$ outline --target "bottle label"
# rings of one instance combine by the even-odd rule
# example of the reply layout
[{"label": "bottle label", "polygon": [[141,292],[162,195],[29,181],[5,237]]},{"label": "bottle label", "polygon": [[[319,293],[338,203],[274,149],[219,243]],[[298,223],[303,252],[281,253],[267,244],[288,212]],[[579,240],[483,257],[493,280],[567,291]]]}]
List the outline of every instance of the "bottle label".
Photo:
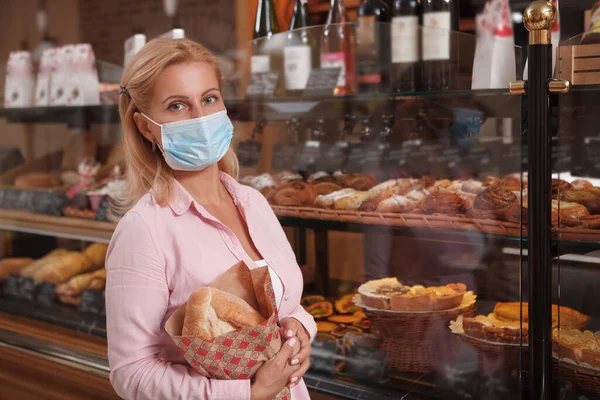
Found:
[{"label": "bottle label", "polygon": [[417,16],[399,16],[393,18],[391,27],[392,33],[392,50],[392,63],[413,63],[418,61],[418,44],[419,22]]},{"label": "bottle label", "polygon": [[340,52],[341,53],[321,53],[321,68],[341,68],[340,74],[337,85],[339,87],[346,87],[346,69],[345,54]]},{"label": "bottle label", "polygon": [[431,12],[423,14],[423,58],[425,61],[432,60],[450,60],[451,23],[451,12]]},{"label": "bottle label", "polygon": [[270,72],[270,56],[266,55],[255,55],[251,57],[251,74]]},{"label": "bottle label", "polygon": [[297,46],[290,46],[284,47],[284,59],[285,77],[286,89],[291,90],[304,90],[308,81],[311,70],[312,55],[311,54],[311,47],[306,45],[301,45]]},{"label": "bottle label", "polygon": [[376,84],[381,83],[382,79],[381,72],[381,65],[379,57],[381,56],[379,49],[380,39],[377,31],[376,16],[360,16],[357,20],[357,50],[358,54],[357,61],[357,78],[359,83],[364,84]]},{"label": "bottle label", "polygon": [[370,50],[376,43],[376,23],[375,16],[363,16],[358,17],[357,32],[359,52],[360,51]]}]

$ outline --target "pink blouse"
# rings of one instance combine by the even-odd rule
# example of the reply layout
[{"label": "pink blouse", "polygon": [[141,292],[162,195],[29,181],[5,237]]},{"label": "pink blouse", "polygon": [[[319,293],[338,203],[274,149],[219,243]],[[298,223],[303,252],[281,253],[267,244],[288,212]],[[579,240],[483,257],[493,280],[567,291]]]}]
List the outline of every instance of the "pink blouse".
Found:
[{"label": "pink blouse", "polygon": [[[176,195],[168,207],[159,207],[151,194],[147,194],[121,219],[111,240],[106,262],[107,273],[106,298],[108,345],[111,383],[118,394],[125,399],[240,400],[250,399],[250,380],[213,380],[202,376],[189,368],[178,348],[164,329],[165,322],[176,309],[185,302],[196,289],[207,286],[228,269],[242,259],[249,266],[255,266],[231,230],[208,213],[179,183],[175,182]],[[244,217],[254,244],[264,259],[280,278],[283,286],[283,300],[279,307],[279,318],[292,317],[299,320],[313,338],[317,331],[314,319],[299,304],[303,289],[303,279],[293,251],[276,217],[265,199],[258,191],[240,184],[226,174],[221,173],[221,179]],[[310,399],[303,381],[292,389],[292,400]]]}]

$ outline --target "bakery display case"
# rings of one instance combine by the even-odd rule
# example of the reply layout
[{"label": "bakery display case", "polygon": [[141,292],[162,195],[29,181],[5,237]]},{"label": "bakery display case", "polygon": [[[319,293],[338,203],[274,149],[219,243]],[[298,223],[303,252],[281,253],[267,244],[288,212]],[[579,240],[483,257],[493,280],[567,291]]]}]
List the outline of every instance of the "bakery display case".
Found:
[{"label": "bakery display case", "polygon": [[[591,399],[599,395],[598,352],[599,308],[596,299],[598,232],[596,192],[600,184],[595,158],[595,116],[600,90],[597,86],[572,87],[568,94],[557,95],[540,82],[552,76],[544,62],[548,49],[529,46],[529,83],[500,89],[470,90],[476,38],[453,32],[450,88],[441,91],[417,87],[407,92],[392,86],[338,96],[341,76],[335,67],[310,69],[304,91],[286,91],[284,72],[250,72],[256,54],[277,63],[290,36],[283,34],[255,41],[240,50],[240,72],[227,78],[227,109],[235,125],[235,145],[241,166],[240,182],[261,191],[284,226],[306,283],[301,305],[317,320],[318,334],[312,344],[311,368],[304,379],[312,394],[353,399],[485,399],[530,398],[551,384],[561,399]],[[13,155],[11,164],[0,172],[0,227],[3,231],[0,308],[0,345],[2,358],[14,360],[17,351],[104,379],[97,386],[107,385],[107,373],[103,254],[116,224],[110,219],[110,202],[122,189],[123,158],[116,105],[0,109],[0,116],[12,126],[34,130],[27,156]],[[298,32],[310,44],[322,35],[322,26]],[[521,48],[514,48],[516,58],[520,72]],[[104,389],[98,397],[114,398]],[[555,378],[539,386],[538,379]]]}]

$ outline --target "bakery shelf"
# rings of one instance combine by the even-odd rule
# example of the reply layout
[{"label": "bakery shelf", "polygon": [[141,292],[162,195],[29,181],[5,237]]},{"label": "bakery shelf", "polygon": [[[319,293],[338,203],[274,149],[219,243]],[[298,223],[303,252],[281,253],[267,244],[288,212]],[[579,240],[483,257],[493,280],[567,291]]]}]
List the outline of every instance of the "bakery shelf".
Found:
[{"label": "bakery shelf", "polygon": [[85,128],[94,123],[116,123],[120,122],[117,105],[96,105],[94,106],[69,106],[47,107],[13,108],[0,108],[0,118],[4,118],[13,123],[28,123],[32,124],[41,123],[62,123],[75,128]]},{"label": "bakery shelf", "polygon": [[112,223],[99,221],[64,217],[59,217],[34,213],[23,211],[0,209],[0,230],[5,230],[49,236],[94,242],[108,243],[116,225]]}]

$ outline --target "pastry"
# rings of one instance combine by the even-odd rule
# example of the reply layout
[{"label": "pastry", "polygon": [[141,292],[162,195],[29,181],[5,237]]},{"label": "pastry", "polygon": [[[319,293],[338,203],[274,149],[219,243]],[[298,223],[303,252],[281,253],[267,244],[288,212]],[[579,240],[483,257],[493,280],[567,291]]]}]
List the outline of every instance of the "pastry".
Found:
[{"label": "pastry", "polygon": [[335,310],[340,314],[349,314],[354,313],[362,309],[354,304],[353,299],[356,295],[355,293],[351,293],[346,295],[335,301]]},{"label": "pastry", "polygon": [[41,267],[33,274],[32,278],[39,282],[49,282],[57,284],[64,282],[76,275],[93,270],[94,266],[93,262],[84,254],[79,252],[68,252],[68,253],[53,259]]},{"label": "pastry", "polygon": [[311,183],[318,180],[330,178],[331,179],[337,179],[326,172],[322,171],[320,171],[315,173],[314,173],[309,176],[306,181],[309,183]]},{"label": "pastry", "polygon": [[270,174],[266,173],[257,176],[253,176],[249,178],[243,180],[242,184],[243,183],[261,192],[266,199],[270,202],[276,191],[276,183],[273,177]]},{"label": "pastry", "polygon": [[556,179],[552,179],[551,187],[551,191],[554,198],[555,197],[561,193],[573,189],[573,186],[569,183],[563,180]]},{"label": "pastry", "polygon": [[578,179],[571,182],[571,183],[573,190],[585,190],[590,189],[593,187],[592,183],[586,180],[582,179]]},{"label": "pastry", "polygon": [[57,259],[69,253],[69,251],[65,249],[59,249],[54,250],[43,257],[35,261],[26,267],[21,270],[21,276],[29,278],[33,278],[34,274],[41,268],[46,265],[53,262]]},{"label": "pastry", "polygon": [[88,258],[92,261],[94,268],[103,268],[105,264],[105,261],[108,249],[108,245],[100,243],[94,243],[86,248],[83,252]]},{"label": "pastry", "polygon": [[361,332],[348,332],[344,335],[344,339],[350,340],[355,346],[370,348],[378,348],[382,345],[383,340],[382,336],[378,335]]},{"label": "pastry", "polygon": [[282,171],[276,175],[275,174],[274,179],[277,185],[281,185],[287,183],[295,181],[302,181],[302,176],[296,173],[289,171]]},{"label": "pastry", "polygon": [[[528,322],[528,303],[524,302],[521,307],[519,302],[510,302],[508,303],[497,303],[494,309],[494,313],[499,320],[504,321],[520,321],[521,311],[522,313],[523,322]],[[560,327],[580,329],[585,329],[589,323],[590,317],[571,308],[560,306]],[[559,306],[554,304],[552,307],[552,316],[553,326],[557,326],[559,317]]]},{"label": "pastry", "polygon": [[410,212],[418,208],[421,201],[423,201],[430,194],[425,189],[417,188],[404,195],[394,195],[380,203],[377,209],[378,212],[385,213],[403,213]]},{"label": "pastry", "polygon": [[331,303],[327,301],[323,301],[311,304],[304,309],[315,318],[317,319],[331,316],[333,313],[333,307]]},{"label": "pastry", "polygon": [[69,296],[71,297],[80,296],[84,290],[99,290],[104,289],[106,278],[106,270],[103,268],[93,272],[78,275],[72,278],[65,283],[57,285],[56,290],[56,294],[60,296]]},{"label": "pastry", "polygon": [[[576,203],[563,201],[559,202],[555,200],[552,200],[552,210],[553,216],[552,220],[554,225],[558,224],[571,227],[577,226],[581,224],[582,220],[590,215],[587,209],[583,205]],[[555,213],[557,216],[553,217]]]},{"label": "pastry", "polygon": [[484,185],[481,182],[473,180],[469,180],[462,183],[460,190],[463,192],[472,194],[477,195],[481,193],[486,189]]},{"label": "pastry", "polygon": [[0,282],[8,279],[9,275],[19,275],[22,270],[29,265],[30,265],[35,261],[31,258],[5,258],[0,261]]},{"label": "pastry", "polygon": [[391,296],[390,304],[391,310],[398,311],[430,311],[445,310],[455,308],[461,305],[464,296],[466,292],[466,285],[459,283],[442,286],[434,287],[415,286],[411,287],[410,291],[406,293]]},{"label": "pastry", "polygon": [[363,320],[356,322],[355,321],[352,325],[361,329],[364,331],[365,331],[369,330],[372,326],[372,322],[370,320],[364,319]]},{"label": "pastry", "polygon": [[281,186],[273,196],[273,202],[278,205],[283,206],[308,206],[313,204],[317,196],[317,194],[312,184],[299,181],[292,181]]},{"label": "pastry", "polygon": [[374,176],[358,174],[344,174],[337,178],[342,182],[344,186],[352,188],[359,191],[366,191],[371,189],[377,184],[377,180]]},{"label": "pastry", "polygon": [[471,213],[475,218],[484,219],[488,219],[503,220],[507,209],[517,203],[518,205],[518,197],[511,190],[498,186],[494,186],[485,190],[476,197],[473,203],[473,207]]},{"label": "pastry", "polygon": [[350,333],[362,333],[361,329],[353,326],[339,325],[337,328],[330,332],[333,336],[340,338],[341,338]]},{"label": "pastry", "polygon": [[306,307],[319,302],[325,301],[325,297],[324,297],[320,295],[310,295],[302,298],[300,303],[302,307]]},{"label": "pastry", "polygon": [[16,178],[14,183],[14,187],[20,189],[43,189],[56,188],[61,186],[61,182],[59,178],[55,175],[49,173],[41,172],[34,172],[21,175]]},{"label": "pastry", "polygon": [[427,214],[437,214],[458,215],[465,214],[471,207],[470,201],[466,197],[456,193],[444,192],[438,191],[438,192],[427,197],[420,203],[419,208],[420,211]]},{"label": "pastry", "polygon": [[398,186],[390,186],[374,197],[362,203],[358,211],[365,211],[369,212],[376,211],[380,204],[387,199],[396,194],[398,190]]},{"label": "pastry", "polygon": [[453,182],[447,179],[440,179],[442,180],[438,180],[434,181],[432,185],[428,186],[424,186],[430,193],[435,194],[445,190],[445,189],[449,188],[452,183]]},{"label": "pastry", "polygon": [[492,342],[508,344],[514,344],[527,343],[528,335],[528,329],[527,324],[523,324],[523,327],[513,321],[501,321],[494,317],[493,313],[486,316],[481,315],[474,317],[463,317],[463,327],[465,335],[476,338]]},{"label": "pastry", "polygon": [[436,180],[436,179],[430,176],[425,176],[418,180],[418,183],[421,187],[426,188],[432,187],[435,184]]},{"label": "pastry", "polygon": [[512,191],[521,191],[519,190],[524,189],[528,186],[525,181],[521,181],[521,177],[517,174],[513,174],[502,179],[497,180],[490,185],[487,186],[492,187],[497,187]]},{"label": "pastry", "polygon": [[361,297],[361,303],[368,307],[380,309],[390,309],[390,298],[395,295],[408,293],[410,291],[410,287],[403,285],[395,278],[384,278],[377,280],[373,280],[365,283],[359,287],[358,292]]},{"label": "pastry", "polygon": [[358,192],[355,189],[347,188],[325,195],[320,195],[315,199],[314,206],[320,208],[333,209],[336,201],[342,198],[350,196]]},{"label": "pastry", "polygon": [[340,324],[351,324],[362,321],[361,320],[361,318],[357,316],[351,315],[334,315],[328,317],[328,321]]},{"label": "pastry", "polygon": [[316,323],[317,325],[317,331],[319,332],[328,333],[334,330],[338,327],[338,324],[332,322],[326,321],[320,321]]},{"label": "pastry", "polygon": [[575,329],[557,329],[553,330],[552,338],[553,342],[553,349],[559,358],[567,358],[581,364],[588,364],[593,368],[600,369],[600,336],[590,331],[582,331]]},{"label": "pastry", "polygon": [[220,336],[237,329],[259,325],[265,320],[262,316],[247,303],[238,297],[226,292],[212,288],[202,288],[191,295],[185,307],[185,314],[182,332],[182,336],[198,336],[204,339],[212,338]]},{"label": "pastry", "polygon": [[568,190],[560,193],[559,197],[561,201],[576,203],[583,205],[592,214],[600,214],[600,192],[593,189],[581,190]]},{"label": "pastry", "polygon": [[343,189],[343,187],[338,180],[330,176],[326,176],[312,181],[310,182],[313,186],[318,195],[327,195],[338,191]]},{"label": "pastry", "polygon": [[371,191],[360,191],[353,194],[335,200],[334,205],[334,209],[339,210],[359,210],[363,203],[367,201],[371,200],[377,197],[378,193]]}]

